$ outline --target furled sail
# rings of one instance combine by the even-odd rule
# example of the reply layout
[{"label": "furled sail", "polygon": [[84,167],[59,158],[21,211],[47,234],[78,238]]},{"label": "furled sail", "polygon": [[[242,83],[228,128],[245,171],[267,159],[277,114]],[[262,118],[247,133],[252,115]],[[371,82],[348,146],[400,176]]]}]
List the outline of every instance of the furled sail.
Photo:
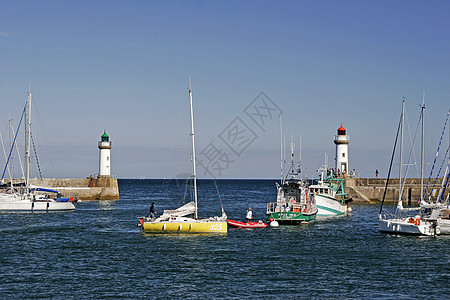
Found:
[{"label": "furled sail", "polygon": [[156,221],[163,221],[167,220],[172,217],[182,217],[187,215],[194,214],[196,210],[195,203],[192,201],[188,203],[177,209],[173,210],[164,210],[163,213]]}]

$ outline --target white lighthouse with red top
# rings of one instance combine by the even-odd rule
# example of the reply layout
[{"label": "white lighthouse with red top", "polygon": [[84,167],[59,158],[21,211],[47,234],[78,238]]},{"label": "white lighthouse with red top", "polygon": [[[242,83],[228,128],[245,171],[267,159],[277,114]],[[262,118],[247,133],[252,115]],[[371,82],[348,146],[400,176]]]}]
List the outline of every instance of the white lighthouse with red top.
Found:
[{"label": "white lighthouse with red top", "polygon": [[334,141],[335,145],[336,143],[336,172],[344,174],[348,173],[348,151],[349,137],[346,133],[346,129],[342,125],[337,130],[338,134],[335,136]]}]

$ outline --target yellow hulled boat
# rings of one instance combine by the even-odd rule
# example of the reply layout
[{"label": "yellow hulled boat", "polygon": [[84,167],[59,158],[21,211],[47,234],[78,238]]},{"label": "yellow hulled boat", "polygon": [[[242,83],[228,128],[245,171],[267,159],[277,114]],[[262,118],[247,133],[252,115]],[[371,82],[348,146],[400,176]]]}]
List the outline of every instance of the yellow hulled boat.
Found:
[{"label": "yellow hulled boat", "polygon": [[165,233],[163,232],[172,233],[227,233],[227,221],[211,221],[207,219],[203,220],[198,220],[190,218],[175,218],[177,219],[172,221],[158,222],[152,222],[141,219],[142,228],[143,232],[148,233]]},{"label": "yellow hulled boat", "polygon": [[[194,129],[192,92],[189,87],[190,114],[191,126],[192,162],[193,194],[194,201],[190,202],[175,210],[165,210],[161,216],[152,221],[150,217],[140,217],[138,225],[144,233],[227,233],[227,217],[222,206],[222,216],[218,217],[218,216],[200,219],[198,217],[197,194],[197,185],[196,170]],[[193,217],[185,217],[189,215]]]},{"label": "yellow hulled boat", "polygon": [[[214,217],[202,219],[196,218],[196,214],[197,208],[194,200],[175,210],[165,210],[161,216],[152,222],[150,217],[145,217],[139,218],[139,225],[142,231],[146,233],[223,233],[227,233],[227,216],[222,209],[222,217]],[[194,217],[184,217],[187,215],[194,215]]]}]

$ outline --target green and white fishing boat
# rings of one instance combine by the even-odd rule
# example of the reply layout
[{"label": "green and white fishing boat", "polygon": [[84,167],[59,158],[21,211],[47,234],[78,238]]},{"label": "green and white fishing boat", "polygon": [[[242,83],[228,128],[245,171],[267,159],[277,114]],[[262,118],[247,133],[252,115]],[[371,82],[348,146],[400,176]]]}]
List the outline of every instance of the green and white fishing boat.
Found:
[{"label": "green and white fishing boat", "polygon": [[344,187],[345,177],[337,177],[331,172],[324,178],[327,171],[326,165],[319,169],[321,175],[316,184],[309,186],[310,193],[310,197],[314,198],[318,210],[317,217],[327,217],[344,215],[352,209],[348,205],[349,202],[353,201],[345,191]]},{"label": "green and white fishing boat", "polygon": [[272,225],[273,223],[281,225],[306,225],[314,221],[318,210],[317,209],[315,201],[313,197],[310,198],[306,181],[299,178],[299,172],[300,168],[296,169],[294,163],[293,145],[291,145],[292,150],[291,155],[291,165],[287,173],[288,175],[281,179],[281,184],[276,183],[277,189],[277,202],[272,202],[267,204],[267,210],[266,214],[267,220]]}]

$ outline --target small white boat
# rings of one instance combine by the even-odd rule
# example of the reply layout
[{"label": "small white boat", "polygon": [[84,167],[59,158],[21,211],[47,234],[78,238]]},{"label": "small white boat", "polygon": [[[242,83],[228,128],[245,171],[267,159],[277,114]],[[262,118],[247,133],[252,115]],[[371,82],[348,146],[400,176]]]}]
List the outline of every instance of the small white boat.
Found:
[{"label": "small white boat", "polygon": [[385,219],[379,219],[379,231],[383,233],[399,234],[410,235],[420,235],[433,236],[439,234],[436,228],[436,224],[435,222],[423,220],[418,214],[416,217],[397,218]]}]

